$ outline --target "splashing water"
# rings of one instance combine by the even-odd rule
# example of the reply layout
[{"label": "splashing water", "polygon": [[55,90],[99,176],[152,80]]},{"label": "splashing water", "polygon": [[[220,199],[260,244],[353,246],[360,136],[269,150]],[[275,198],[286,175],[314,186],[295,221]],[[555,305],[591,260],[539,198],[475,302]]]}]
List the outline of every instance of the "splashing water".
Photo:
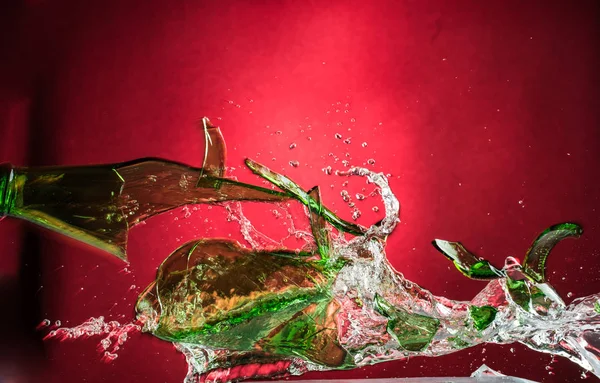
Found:
[{"label": "splashing water", "polygon": [[[211,240],[194,241],[177,250],[161,265],[156,280],[141,296],[136,308],[143,330],[173,343],[186,357],[189,367],[185,382],[220,381],[302,374],[306,372],[359,367],[390,360],[421,356],[438,356],[483,343],[503,344],[520,342],[535,350],[566,357],[600,377],[600,335],[599,294],[577,299],[567,307],[550,285],[517,278],[525,273],[515,258],[509,258],[502,271],[486,266],[495,273],[486,287],[468,303],[437,296],[407,280],[388,263],[384,250],[385,240],[393,231],[399,221],[399,203],[392,192],[384,175],[364,168],[352,168],[338,175],[364,177],[377,186],[385,208],[385,218],[349,241],[344,235],[332,236],[328,229],[313,229],[313,235],[321,253],[294,255],[289,252],[250,251],[239,246]],[[244,237],[254,249],[276,242],[258,231],[243,215],[240,204],[228,205],[228,211],[240,225]],[[436,245],[447,255],[458,249],[456,243],[436,240]],[[293,189],[288,178],[271,176],[271,181],[283,188]],[[455,264],[462,267],[461,259],[455,258]]]},{"label": "splashing water", "polygon": [[[96,317],[98,318],[93,317],[81,324],[70,328],[66,327],[61,327],[51,331],[44,337],[44,340],[53,339],[57,339],[61,341],[105,335],[98,344],[98,351],[102,353],[102,359],[107,362],[112,361],[118,357],[117,352],[128,339],[131,333],[137,333],[141,331],[140,323],[131,323],[121,324],[117,321],[112,321],[106,322],[103,316]],[[47,320],[44,320],[38,328],[47,326]]]},{"label": "splashing water", "polygon": [[[174,344],[186,357],[189,369],[184,382],[210,381],[221,382],[244,379],[302,374],[306,372],[354,368],[391,360],[422,356],[438,356],[483,343],[505,344],[519,342],[535,350],[567,358],[600,377],[600,294],[576,299],[568,307],[544,279],[544,261],[555,242],[579,231],[573,224],[557,225],[544,232],[534,244],[529,262],[522,264],[510,256],[501,270],[472,255],[458,243],[436,240],[434,245],[455,263],[457,268],[469,277],[489,280],[487,286],[470,301],[456,301],[437,296],[406,279],[387,262],[384,243],[399,221],[400,204],[390,188],[386,176],[363,168],[352,168],[334,173],[346,177],[364,177],[378,188],[376,194],[382,198],[385,216],[380,222],[366,229],[340,219],[321,205],[318,187],[306,192],[289,179],[249,160],[246,164],[255,172],[306,205],[313,234],[291,228],[290,234],[317,243],[302,251],[280,250],[282,241],[273,240],[256,229],[245,215],[239,202],[222,202],[230,220],[238,223],[250,249],[231,241],[210,239],[192,241],[175,250],[160,266],[156,280],[143,291],[136,305],[137,321],[124,324],[98,317],[71,328],[61,327],[49,332],[45,338],[64,340],[103,335],[97,347],[106,361],[114,360],[131,333],[142,331]],[[185,177],[178,180],[187,188],[193,185]],[[336,236],[327,222],[341,231]],[[350,240],[343,232],[355,235]],[[41,326],[46,327],[51,323],[45,320]]]}]

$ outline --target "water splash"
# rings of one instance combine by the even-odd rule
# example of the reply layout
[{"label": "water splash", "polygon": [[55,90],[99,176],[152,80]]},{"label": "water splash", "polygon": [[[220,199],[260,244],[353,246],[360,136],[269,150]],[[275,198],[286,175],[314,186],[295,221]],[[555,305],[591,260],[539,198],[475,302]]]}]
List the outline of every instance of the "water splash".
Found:
[{"label": "water splash", "polygon": [[[256,298],[244,301],[243,295],[231,295],[226,304],[231,316],[211,322],[206,292],[194,288],[189,282],[173,287],[157,287],[152,284],[137,304],[139,319],[147,321],[144,329],[166,340],[171,340],[186,357],[189,368],[185,383],[207,380],[224,382],[240,379],[302,374],[306,372],[359,367],[390,360],[422,356],[438,356],[483,343],[505,344],[519,342],[539,351],[568,358],[596,375],[600,375],[600,317],[598,310],[600,294],[577,299],[567,307],[548,284],[520,280],[521,295],[516,294],[514,284],[521,269],[516,260],[509,258],[506,267],[470,302],[456,301],[437,296],[406,279],[388,264],[384,250],[385,240],[393,231],[399,221],[400,204],[390,188],[386,176],[363,168],[353,168],[335,174],[348,177],[358,176],[375,185],[383,202],[385,217],[360,235],[348,240],[344,235],[331,235],[326,254],[321,252],[324,271],[298,271],[297,266],[286,266],[273,274],[265,274],[252,283],[274,286],[277,282],[285,290],[250,290],[247,296]],[[235,209],[245,239],[256,249],[276,242],[254,228],[249,220],[244,219],[240,203]],[[185,253],[188,260],[187,270],[164,268],[158,272],[166,278],[173,272],[191,276],[206,265],[202,260],[195,262],[191,251]],[[306,303],[281,303],[295,288],[282,282],[294,278],[297,286],[308,286]],[[165,306],[175,303],[174,296],[197,303],[186,313]],[[243,270],[235,273],[236,279],[249,278],[260,270]],[[211,268],[227,280],[230,266],[215,266]],[[276,302],[271,312],[262,314],[259,302]],[[171,333],[166,323],[175,323],[187,335]],[[193,282],[212,289],[203,276]],[[310,275],[310,283],[303,280],[302,275]],[[320,286],[313,295],[309,287]],[[313,226],[314,241],[320,242]],[[527,306],[522,302],[524,298],[531,299]]]},{"label": "water splash", "polygon": [[[112,321],[106,322],[103,316],[90,318],[81,324],[73,327],[63,327],[50,331],[44,338],[44,340],[55,339],[62,341],[93,337],[105,335],[98,344],[97,349],[102,355],[102,359],[107,362],[111,362],[118,357],[117,353],[128,339],[131,333],[137,333],[141,331],[141,323],[135,322],[121,324],[117,321]],[[45,327],[50,321],[44,320],[38,328]]]}]

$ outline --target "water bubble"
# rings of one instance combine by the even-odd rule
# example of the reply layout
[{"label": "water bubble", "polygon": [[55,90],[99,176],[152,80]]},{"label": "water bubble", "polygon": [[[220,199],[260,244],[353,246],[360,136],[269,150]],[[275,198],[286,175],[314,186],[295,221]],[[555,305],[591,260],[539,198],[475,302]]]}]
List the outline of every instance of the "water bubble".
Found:
[{"label": "water bubble", "polygon": [[313,140],[312,139],[312,137],[308,136],[307,139],[309,141]]},{"label": "water bubble", "polygon": [[362,193],[357,193],[356,195],[356,199],[360,200],[364,200],[366,198],[365,195],[361,194]]},{"label": "water bubble", "polygon": [[368,146],[367,142],[363,142],[361,145],[363,148]]},{"label": "water bubble", "polygon": [[322,169],[322,170],[325,174],[330,175],[331,175],[332,171],[332,170],[331,166],[328,166]]},{"label": "water bubble", "polygon": [[350,120],[352,123],[356,122],[356,119],[355,118],[351,118]]},{"label": "water bubble", "polygon": [[373,159],[368,159],[367,162],[369,165],[373,165],[375,164],[375,160]]},{"label": "water bubble", "polygon": [[275,132],[277,136],[278,135],[281,135],[283,133],[279,130]]},{"label": "water bubble", "polygon": [[333,136],[337,139],[341,139],[342,137],[343,136],[339,133],[337,133]]},{"label": "water bubble", "polygon": [[379,207],[375,206],[373,208],[372,206],[372,211],[377,212],[379,211]]},{"label": "water bubble", "polygon": [[60,320],[56,320],[58,321],[55,321],[55,326],[60,327],[62,324]]},{"label": "water bubble", "polygon": [[511,347],[510,350],[511,353],[514,353],[515,351],[515,349]]},{"label": "water bubble", "polygon": [[340,193],[340,194],[345,202],[349,202],[350,201],[350,197],[349,193],[345,190],[342,190]]},{"label": "water bubble", "polygon": [[343,141],[345,144],[351,144],[351,138],[348,138]]},{"label": "water bubble", "polygon": [[573,293],[572,292],[568,292],[567,295],[567,297],[571,298],[573,295]]},{"label": "water bubble", "polygon": [[354,210],[352,214],[352,219],[356,221],[361,216],[361,212],[358,210]]},{"label": "water bubble", "polygon": [[290,165],[295,168],[297,168],[299,166],[299,162],[297,161],[289,161],[289,165]]},{"label": "water bubble", "polygon": [[292,143],[289,145],[289,149],[293,149],[296,148],[297,144],[296,146],[296,143]]},{"label": "water bubble", "polygon": [[344,167],[349,167],[350,164],[349,161],[345,160],[343,160],[342,163]]}]

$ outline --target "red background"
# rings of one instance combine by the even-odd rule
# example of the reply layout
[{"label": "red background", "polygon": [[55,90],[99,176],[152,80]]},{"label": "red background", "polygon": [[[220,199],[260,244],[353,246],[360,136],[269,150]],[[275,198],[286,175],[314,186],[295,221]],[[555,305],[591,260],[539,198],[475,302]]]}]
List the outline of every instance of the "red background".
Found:
[{"label": "red background", "polygon": [[[260,182],[241,167],[243,158],[251,157],[285,173],[305,187],[321,184],[326,204],[348,219],[351,212],[341,199],[342,178],[323,174],[322,166],[344,169],[328,152],[361,166],[368,158],[376,159],[375,170],[391,174],[390,184],[402,203],[401,222],[386,248],[390,262],[408,278],[438,294],[455,299],[471,299],[484,285],[464,278],[428,243],[434,238],[457,240],[500,266],[507,255],[522,256],[535,236],[548,225],[571,220],[584,225],[584,237],[559,244],[548,261],[550,282],[566,301],[599,291],[600,227],[598,223],[600,158],[599,6],[597,2],[360,1],[203,1],[102,1],[98,2],[30,0],[5,3],[0,11],[0,125],[2,132],[0,159],[18,165],[77,165],[123,161],[152,155],[200,166],[204,149],[197,121],[206,115],[222,128],[228,144],[230,165],[241,180]],[[132,306],[139,291],[152,280],[157,265],[179,244],[193,238],[239,232],[235,223],[226,223],[222,210],[202,208],[187,220],[181,210],[150,221],[130,233],[130,273],[120,272],[125,265],[92,249],[68,242],[53,234],[7,218],[0,226],[3,249],[0,259],[1,327],[0,380],[22,382],[41,374],[45,382],[108,381],[181,382],[186,371],[183,357],[169,344],[147,336],[134,335],[111,364],[102,363],[96,349],[99,338],[71,342],[43,341],[33,327],[45,317],[72,326],[99,314],[126,323],[133,315]],[[568,361],[533,352],[520,345],[504,346],[486,345],[438,358],[414,358],[350,371],[307,374],[305,378],[441,376],[467,376],[483,363],[504,373],[547,382],[579,382],[581,369]],[[374,198],[358,205],[364,213],[359,222],[367,224],[381,216],[370,211]],[[271,214],[250,213],[259,227],[277,226]],[[362,181],[352,179],[348,191],[360,192]],[[353,138],[350,145],[333,137],[336,133]],[[288,165],[293,159],[301,163],[297,169]]]}]

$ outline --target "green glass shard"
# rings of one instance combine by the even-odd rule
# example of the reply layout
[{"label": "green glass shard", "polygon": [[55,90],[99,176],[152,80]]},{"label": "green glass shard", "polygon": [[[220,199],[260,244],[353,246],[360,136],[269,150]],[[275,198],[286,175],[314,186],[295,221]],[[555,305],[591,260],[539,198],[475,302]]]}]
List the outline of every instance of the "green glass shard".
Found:
[{"label": "green glass shard", "polygon": [[129,228],[153,216],[187,204],[209,203],[234,200],[279,201],[290,198],[286,194],[268,189],[210,176],[203,177],[197,188],[196,183],[203,169],[159,159],[142,159],[126,163],[91,166],[24,168],[3,167],[0,172],[1,206],[2,214],[27,220],[106,251],[124,260],[126,256],[127,235]]},{"label": "green glass shard", "polygon": [[473,321],[474,327],[479,330],[483,330],[487,328],[494,320],[496,316],[498,310],[491,306],[477,306],[473,305],[469,307],[470,316]]},{"label": "green glass shard", "polygon": [[264,178],[286,192],[289,196],[297,199],[314,211],[321,211],[324,218],[331,224],[340,230],[356,235],[362,235],[366,230],[358,225],[343,220],[338,217],[328,209],[322,206],[293,181],[287,177],[273,171],[265,166],[250,159],[246,159],[246,165],[256,174]]},{"label": "green glass shard", "polygon": [[220,240],[202,240],[189,243],[176,250],[160,267],[155,281],[138,300],[137,309],[139,314],[155,318],[153,334],[165,340],[195,343],[213,347],[225,347],[237,350],[253,350],[261,339],[268,338],[271,333],[291,317],[305,309],[310,305],[328,299],[328,289],[340,265],[324,269],[321,262],[308,260],[301,256],[294,257],[292,252],[275,252],[253,251],[240,247],[236,242]]},{"label": "green glass shard", "polygon": [[309,191],[308,195],[317,202],[316,208],[314,205],[309,205],[311,229],[317,245],[317,247],[322,259],[325,260],[329,258],[331,242],[329,231],[327,230],[326,223],[323,212],[324,212],[324,208],[321,202],[320,192],[318,187],[315,187]]},{"label": "green glass shard", "polygon": [[518,305],[526,311],[532,311],[531,300],[531,295],[529,289],[525,280],[513,280],[507,277],[506,282],[507,289],[512,300]]},{"label": "green glass shard", "polygon": [[545,282],[545,264],[547,257],[554,246],[563,239],[571,237],[578,238],[583,232],[582,228],[578,225],[573,223],[562,223],[550,227],[540,234],[533,243],[527,252],[523,264],[523,271],[534,280],[539,283]]},{"label": "green glass shard", "polygon": [[437,249],[454,263],[455,267],[466,276],[472,279],[487,280],[496,279],[503,276],[503,272],[492,265],[486,260],[477,257],[464,248],[462,244],[458,242],[453,242],[436,239],[432,243],[436,249]]},{"label": "green glass shard", "polygon": [[331,367],[350,367],[354,365],[348,357],[346,350],[340,346],[337,335],[337,325],[335,319],[336,314],[340,306],[329,298],[319,302],[313,303],[281,325],[273,330],[271,334],[259,343],[264,350],[270,353],[292,356],[297,356],[315,363]]},{"label": "green glass shard", "polygon": [[468,342],[459,337],[450,337],[446,339],[450,342],[450,343],[454,349],[462,349],[471,346],[471,343]]},{"label": "green glass shard", "polygon": [[204,117],[202,120],[202,127],[205,137],[205,142],[206,142],[203,162],[200,177],[209,176],[220,178],[224,178],[226,170],[225,166],[226,162],[226,148],[225,141],[219,128],[211,124],[208,118]]},{"label": "green glass shard", "polygon": [[600,301],[596,301],[594,305],[594,310],[598,313],[600,314]]},{"label": "green glass shard", "polygon": [[394,307],[388,303],[385,299],[378,295],[374,298],[375,308],[380,314],[385,316],[389,319],[387,327],[388,332],[395,338],[403,349],[416,352],[426,349],[431,342],[440,327],[440,321],[436,318],[409,312],[400,308]]}]

